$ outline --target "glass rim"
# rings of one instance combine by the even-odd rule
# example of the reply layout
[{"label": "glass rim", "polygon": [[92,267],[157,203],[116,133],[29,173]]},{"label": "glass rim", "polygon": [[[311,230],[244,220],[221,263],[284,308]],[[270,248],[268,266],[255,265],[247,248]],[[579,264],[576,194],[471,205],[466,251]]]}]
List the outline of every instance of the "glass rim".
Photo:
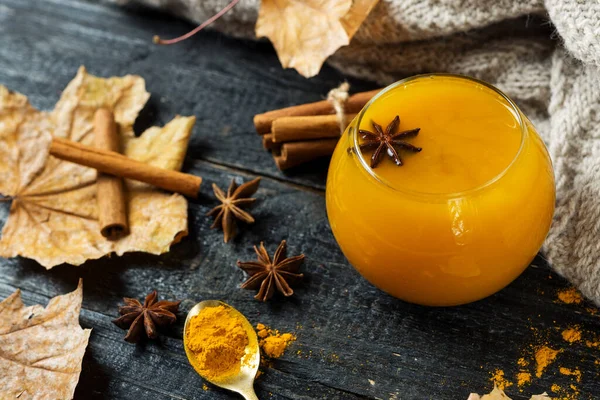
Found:
[{"label": "glass rim", "polygon": [[[463,75],[447,73],[429,73],[416,75],[400,80],[386,87],[369,100],[357,116],[357,121],[355,126],[351,133],[351,137],[353,141],[352,148],[353,152],[357,155],[362,168],[376,181],[397,192],[418,197],[450,199],[464,197],[483,190],[491,186],[505,176],[516,162],[523,151],[528,134],[528,130],[520,110],[514,101],[499,89],[488,83],[478,79]],[[513,114],[521,129],[521,140],[518,149],[509,164],[501,171],[492,178],[478,186],[461,191],[436,193],[417,191],[400,188],[397,187],[385,179],[377,175],[365,158],[360,148],[358,131],[364,115],[367,109],[382,96],[402,85],[412,81],[423,79],[429,77],[447,77],[472,82],[490,89],[504,99],[510,107]]]}]

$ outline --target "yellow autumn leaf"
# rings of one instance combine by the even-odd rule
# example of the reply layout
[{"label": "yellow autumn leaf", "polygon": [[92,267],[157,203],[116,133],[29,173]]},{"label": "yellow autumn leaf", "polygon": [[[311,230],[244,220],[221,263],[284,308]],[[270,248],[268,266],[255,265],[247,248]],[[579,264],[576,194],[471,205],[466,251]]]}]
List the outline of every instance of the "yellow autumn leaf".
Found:
[{"label": "yellow autumn leaf", "polygon": [[91,330],[81,328],[79,324],[79,316],[82,300],[82,284],[80,280],[78,287],[74,292],[51,299],[46,309],[39,305],[25,307],[22,302],[19,290],[0,303],[0,399],[72,399],[78,382],[83,358]]},{"label": "yellow autumn leaf", "polygon": [[469,398],[466,400],[511,400],[503,391],[495,386],[494,386],[493,390],[488,394],[486,394],[482,396],[479,395],[474,393],[470,394]]},{"label": "yellow autumn leaf", "polygon": [[195,121],[194,117],[177,117],[162,128],[154,127],[149,129],[138,138],[134,136],[132,125],[149,97],[143,79],[138,76],[115,77],[104,79],[89,75],[82,66],[76,76],[68,85],[52,112],[41,112],[34,109],[23,95],[10,92],[0,85],[0,180],[0,193],[12,199],[11,209],[0,240],[0,255],[6,257],[21,256],[34,259],[49,269],[61,263],[79,265],[90,259],[96,259],[114,252],[119,255],[132,250],[160,254],[168,251],[171,244],[187,233],[187,202],[181,195],[167,193],[140,182],[126,181],[129,225],[131,234],[117,241],[106,240],[100,233],[96,195],[96,170],[47,156],[52,135],[93,146],[93,117],[97,108],[105,107],[113,111],[118,124],[124,155],[161,168],[180,169],[185,155],[191,130]]},{"label": "yellow autumn leaf", "polygon": [[[481,396],[475,393],[471,393],[467,400],[512,400],[502,390],[495,386],[494,386],[493,390],[489,393]],[[531,396],[530,400],[553,400],[545,393],[539,395],[535,395]]]},{"label": "yellow autumn leaf", "polygon": [[379,0],[262,0],[255,31],[257,37],[266,37],[270,39],[284,68],[295,68],[302,76],[311,77],[317,74],[325,60],[339,48],[348,44],[366,17]]},{"label": "yellow autumn leaf", "polygon": [[351,40],[364,21],[378,2],[380,0],[353,0],[352,6],[349,11],[342,20],[343,27]]}]

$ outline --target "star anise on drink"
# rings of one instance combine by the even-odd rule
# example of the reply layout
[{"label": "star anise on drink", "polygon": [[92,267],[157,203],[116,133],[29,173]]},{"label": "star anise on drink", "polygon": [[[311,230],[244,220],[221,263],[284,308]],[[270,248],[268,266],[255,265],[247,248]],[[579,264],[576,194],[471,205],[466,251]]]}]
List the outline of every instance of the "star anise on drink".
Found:
[{"label": "star anise on drink", "polygon": [[112,321],[116,325],[122,329],[128,329],[125,339],[127,342],[134,343],[140,340],[145,332],[146,336],[152,339],[157,338],[157,332],[156,328],[173,324],[176,320],[176,314],[181,301],[167,301],[165,300],[157,301],[157,291],[154,291],[147,295],[143,304],[136,299],[128,298],[124,298],[125,305],[119,307],[120,317]]},{"label": "star anise on drink", "polygon": [[371,168],[377,167],[383,155],[384,149],[391,158],[392,158],[396,165],[402,166],[403,162],[398,154],[397,147],[414,152],[420,152],[422,149],[403,141],[402,139],[413,137],[418,135],[420,128],[405,131],[395,132],[398,128],[400,123],[400,119],[397,115],[388,125],[384,131],[382,126],[372,121],[372,124],[376,132],[372,132],[360,129],[359,132],[363,141],[359,146],[361,150],[368,150],[375,149],[371,157]]},{"label": "star anise on drink", "polygon": [[206,214],[210,216],[216,215],[215,219],[210,229],[218,227],[220,225],[224,233],[224,242],[226,243],[237,234],[237,226],[236,219],[244,222],[248,224],[254,223],[255,221],[251,214],[240,208],[251,204],[255,202],[256,198],[249,198],[257,191],[260,181],[260,177],[239,186],[233,179],[226,194],[215,184],[212,185],[214,193],[217,198],[222,204],[215,207]]},{"label": "star anise on drink", "polygon": [[286,242],[284,239],[276,250],[272,261],[262,241],[259,248],[254,245],[254,249],[258,257],[258,261],[245,262],[237,261],[238,266],[251,276],[240,286],[244,289],[253,289],[260,288],[255,298],[261,301],[266,301],[271,298],[276,290],[287,296],[291,296],[294,292],[290,285],[293,284],[303,278],[303,274],[298,272],[300,266],[305,257],[304,254],[287,258],[286,255]]}]

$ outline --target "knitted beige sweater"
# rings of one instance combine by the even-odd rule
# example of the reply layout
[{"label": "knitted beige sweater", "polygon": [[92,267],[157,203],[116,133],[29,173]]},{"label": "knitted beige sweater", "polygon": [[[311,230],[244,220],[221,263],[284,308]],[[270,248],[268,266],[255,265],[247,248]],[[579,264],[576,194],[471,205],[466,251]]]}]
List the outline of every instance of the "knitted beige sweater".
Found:
[{"label": "knitted beige sweater", "polygon": [[[450,72],[470,75],[494,84],[511,96],[535,124],[548,146],[554,165],[557,189],[556,214],[544,251],[556,271],[570,280],[587,296],[600,304],[600,210],[600,1],[591,0],[381,0],[352,40],[350,46],[340,49],[328,62],[348,74],[374,80],[384,84],[414,74],[426,72]],[[170,11],[197,22],[204,21],[222,8],[229,0],[134,0]],[[243,0],[214,27],[237,36],[252,37],[260,0]],[[540,23],[540,19],[546,19],[548,23]]]}]

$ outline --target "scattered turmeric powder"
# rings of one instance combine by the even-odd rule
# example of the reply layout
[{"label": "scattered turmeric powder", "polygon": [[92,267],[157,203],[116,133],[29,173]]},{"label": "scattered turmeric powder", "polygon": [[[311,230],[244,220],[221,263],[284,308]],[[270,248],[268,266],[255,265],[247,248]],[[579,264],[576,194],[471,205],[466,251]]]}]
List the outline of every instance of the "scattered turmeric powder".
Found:
[{"label": "scattered turmeric powder", "polygon": [[579,390],[578,389],[575,385],[571,384],[570,383],[570,388],[573,390],[575,395],[579,394]]},{"label": "scattered turmeric powder", "polygon": [[260,338],[259,345],[264,355],[271,358],[278,358],[282,356],[290,343],[296,340],[296,336],[291,333],[281,333],[276,330],[272,330],[263,324],[259,323],[256,327],[258,337]]},{"label": "scattered turmeric powder", "polygon": [[542,346],[537,349],[535,353],[536,367],[536,377],[541,377],[543,372],[546,368],[549,365],[555,360],[560,350],[554,350],[546,346]]},{"label": "scattered turmeric powder", "polygon": [[562,387],[554,383],[551,387],[552,392],[556,394],[556,398],[554,395],[552,398],[558,400],[580,400],[578,389],[573,386],[573,385]]},{"label": "scattered turmeric powder", "polygon": [[589,307],[585,309],[587,310],[586,311],[591,315],[596,315],[598,313],[598,309],[597,308]]},{"label": "scattered turmeric powder", "polygon": [[600,341],[586,341],[586,346],[590,348],[600,348]]},{"label": "scattered turmeric powder", "polygon": [[260,341],[261,348],[268,357],[273,358],[278,358],[282,356],[286,348],[290,342],[296,339],[291,333],[284,333],[282,334],[277,334],[273,336],[266,337],[266,338]]},{"label": "scattered turmeric powder", "polygon": [[185,349],[193,354],[193,359],[192,363],[201,375],[211,381],[223,381],[239,372],[245,355],[245,350],[249,342],[248,335],[244,327],[244,320],[232,309],[223,305],[203,308],[199,313],[191,318],[184,337]]},{"label": "scattered turmeric powder", "polygon": [[566,304],[579,304],[583,302],[583,298],[581,294],[573,287],[571,288],[562,290],[558,292],[558,296],[559,300]]},{"label": "scattered turmeric powder", "polygon": [[264,324],[258,323],[256,327],[258,337],[262,339],[266,338],[269,335],[267,327]]},{"label": "scattered turmeric powder", "polygon": [[523,367],[527,367],[529,365],[529,361],[527,360],[523,357],[520,357],[517,362],[518,366]]},{"label": "scattered turmeric powder", "polygon": [[[560,373],[564,375],[575,376],[576,379],[578,383],[580,383],[582,374],[580,370],[576,368],[577,369],[569,369],[564,367],[560,367],[560,370],[559,368]],[[573,389],[575,389],[574,386]]]},{"label": "scattered turmeric powder", "polygon": [[572,343],[580,341],[582,336],[581,331],[576,328],[570,328],[563,330],[562,335],[563,339],[568,342]]},{"label": "scattered turmeric powder", "polygon": [[517,375],[517,385],[520,387],[524,386],[526,384],[531,383],[531,374],[527,372],[519,372]]},{"label": "scattered turmeric powder", "polygon": [[505,378],[505,374],[503,370],[499,369],[496,369],[493,373],[490,379],[498,389],[503,390],[513,385],[513,383],[509,381]]}]

